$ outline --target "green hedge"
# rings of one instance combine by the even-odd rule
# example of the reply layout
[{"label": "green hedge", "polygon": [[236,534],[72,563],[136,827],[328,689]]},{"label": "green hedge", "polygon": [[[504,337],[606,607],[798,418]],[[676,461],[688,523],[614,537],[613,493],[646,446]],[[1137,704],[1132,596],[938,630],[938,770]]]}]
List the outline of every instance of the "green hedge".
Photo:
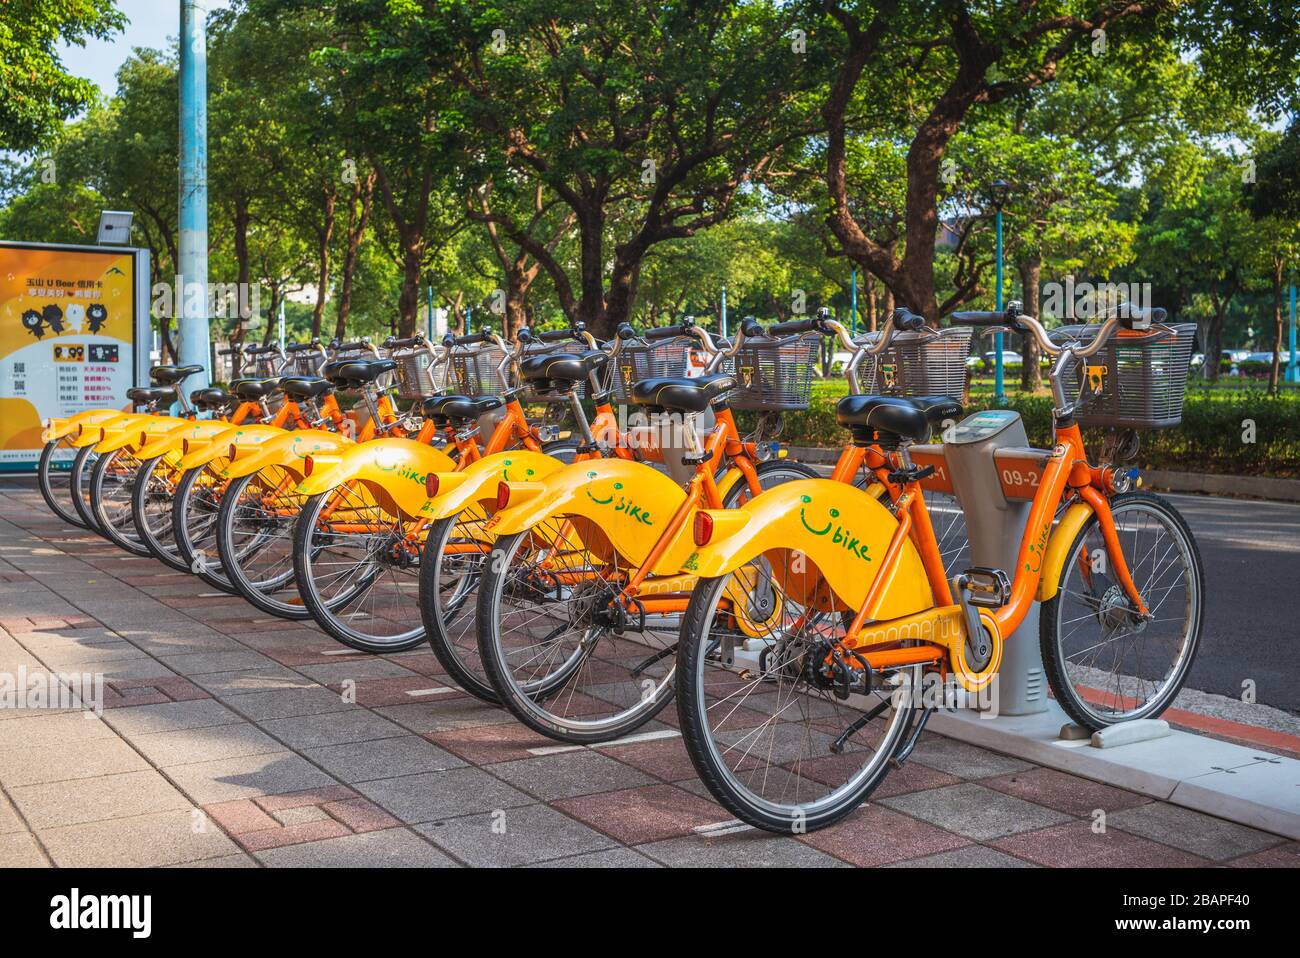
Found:
[{"label": "green hedge", "polygon": [[[1186,399],[1183,420],[1178,427],[1144,433],[1139,461],[1143,467],[1232,474],[1300,477],[1300,396],[1292,392],[1271,399],[1263,390],[1231,390],[1220,388],[1190,388]],[[818,383],[810,409],[785,415],[782,441],[797,446],[837,447],[843,443],[847,434],[836,424],[835,405],[843,391],[834,382]],[[1051,443],[1051,397],[1046,395],[1022,395],[1012,392],[1008,397],[1007,406],[1021,413],[1031,442],[1042,447]],[[991,393],[979,391],[972,396],[967,409],[973,412],[993,406]],[[752,428],[754,414],[742,413],[738,416],[742,428]],[[1090,441],[1101,439],[1101,430],[1088,430],[1086,438]],[[1247,434],[1248,422],[1253,423],[1253,443]]]}]

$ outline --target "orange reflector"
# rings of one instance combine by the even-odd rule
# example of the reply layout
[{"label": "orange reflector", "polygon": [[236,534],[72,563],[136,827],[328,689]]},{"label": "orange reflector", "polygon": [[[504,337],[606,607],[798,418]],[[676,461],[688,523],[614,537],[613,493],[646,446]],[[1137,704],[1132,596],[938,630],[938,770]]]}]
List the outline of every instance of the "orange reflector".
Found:
[{"label": "orange reflector", "polygon": [[437,496],[439,487],[439,476],[434,472],[430,471],[426,476],[425,483],[426,493],[429,499]]},{"label": "orange reflector", "polygon": [[508,505],[510,496],[510,489],[507,482],[503,481],[498,484],[496,503],[496,507],[498,511],[505,509]]},{"label": "orange reflector", "polygon": [[711,539],[714,528],[714,522],[712,516],[702,510],[695,514],[693,530],[695,545],[701,547],[707,545]]},{"label": "orange reflector", "polygon": [[304,458],[304,463],[303,467],[305,476],[309,476],[312,474],[314,467],[314,458],[310,455],[306,455]]}]

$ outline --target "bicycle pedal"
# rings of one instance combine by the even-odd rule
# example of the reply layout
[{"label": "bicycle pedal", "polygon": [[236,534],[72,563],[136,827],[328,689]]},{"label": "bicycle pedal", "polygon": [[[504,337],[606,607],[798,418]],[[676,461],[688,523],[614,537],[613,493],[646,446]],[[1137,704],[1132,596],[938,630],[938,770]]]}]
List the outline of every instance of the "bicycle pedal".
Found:
[{"label": "bicycle pedal", "polygon": [[980,567],[974,567],[965,571],[958,579],[961,583],[958,587],[970,605],[981,608],[996,609],[1005,606],[1010,599],[1011,583],[1006,573],[999,569]]}]

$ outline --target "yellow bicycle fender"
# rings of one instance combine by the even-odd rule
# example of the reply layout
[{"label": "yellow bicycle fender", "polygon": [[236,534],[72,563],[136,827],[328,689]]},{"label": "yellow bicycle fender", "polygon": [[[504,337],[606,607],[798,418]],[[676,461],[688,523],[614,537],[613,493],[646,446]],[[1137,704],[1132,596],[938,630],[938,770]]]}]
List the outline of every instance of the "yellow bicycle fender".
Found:
[{"label": "yellow bicycle fender", "polygon": [[316,463],[311,474],[298,485],[296,493],[309,496],[322,493],[354,480],[364,483],[381,506],[392,515],[394,506],[407,518],[418,518],[428,499],[424,483],[428,472],[450,472],[456,465],[444,452],[412,439],[400,438],[385,438],[354,445],[324,464]]},{"label": "yellow bicycle fender", "polygon": [[499,482],[532,482],[539,481],[565,467],[561,461],[547,454],[526,450],[513,450],[487,456],[470,465],[460,472],[439,472],[438,496],[425,502],[420,514],[436,520],[459,514],[472,503],[489,500],[495,503]]},{"label": "yellow bicycle fender", "polygon": [[[823,479],[804,479],[781,484],[730,512],[710,510],[715,532],[710,543],[689,555],[681,568],[705,578],[721,577],[768,551],[788,550],[806,557],[808,569],[820,575],[842,603],[855,611],[862,605],[898,524],[891,513],[875,497],[850,485]],[[915,613],[934,605],[930,587],[918,552],[910,540],[906,542],[877,614],[881,620]],[[774,561],[774,571],[780,576],[783,569],[795,570],[795,562]]]},{"label": "yellow bicycle fender", "polygon": [[720,499],[725,500],[733,487],[739,482],[745,482],[744,475],[738,468],[733,467],[728,469],[721,480],[717,484]]},{"label": "yellow bicycle fender", "polygon": [[218,420],[187,420],[182,424],[168,430],[139,449],[136,453],[137,458],[144,460],[151,459],[174,451],[179,454],[185,442],[207,444],[214,437],[229,429],[229,424]]},{"label": "yellow bicycle fender", "polygon": [[94,409],[81,412],[67,418],[50,418],[41,435],[42,442],[47,443],[68,436],[74,435],[82,425],[88,427],[106,424],[125,415],[122,410],[110,409]]},{"label": "yellow bicycle fender", "polygon": [[[512,501],[517,487],[525,498],[495,515],[487,524],[487,531],[498,536],[521,532],[554,515],[578,516],[591,520],[625,559],[638,565],[646,559],[685,497],[685,492],[666,475],[645,464],[616,458],[577,462],[557,470],[538,483],[510,483]],[[689,521],[651,572],[658,574],[675,574],[693,548]],[[540,487],[534,496],[530,487]]]},{"label": "yellow bicycle fender", "polygon": [[1058,591],[1062,571],[1071,547],[1081,528],[1093,514],[1093,508],[1084,502],[1076,502],[1068,508],[1050,537],[1044,554],[1036,597],[1037,601],[1044,602],[1054,598]]},{"label": "yellow bicycle fender", "polygon": [[105,454],[122,448],[134,453],[142,445],[141,438],[164,435],[168,430],[188,424],[188,420],[176,417],[143,414],[138,416],[127,416],[113,422],[103,428],[103,438],[95,446],[95,451],[100,454]]},{"label": "yellow bicycle fender", "polygon": [[138,430],[139,423],[151,418],[152,414],[141,414],[129,413],[96,423],[82,423],[72,435],[71,443],[74,447],[95,446],[106,439],[111,434],[116,437],[118,428],[130,428]]},{"label": "yellow bicycle fender", "polygon": [[240,447],[237,455],[219,474],[224,478],[238,478],[252,474],[268,466],[282,466],[300,480],[303,476],[302,460],[310,454],[341,455],[342,450],[353,445],[354,441],[342,435],[324,430],[307,429],[291,431],[270,439],[246,451]]},{"label": "yellow bicycle fender", "polygon": [[234,445],[241,451],[252,449],[276,437],[285,435],[288,431],[279,427],[255,423],[233,427],[224,423],[225,428],[206,441],[191,441],[177,467],[183,471],[204,466],[216,459],[229,456],[230,447]]}]

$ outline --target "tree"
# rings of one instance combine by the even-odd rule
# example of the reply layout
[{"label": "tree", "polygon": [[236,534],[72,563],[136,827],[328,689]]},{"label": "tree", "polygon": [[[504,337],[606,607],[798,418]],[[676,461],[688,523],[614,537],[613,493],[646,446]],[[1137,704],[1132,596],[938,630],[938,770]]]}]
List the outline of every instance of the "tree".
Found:
[{"label": "tree", "polygon": [[22,151],[34,149],[66,120],[92,104],[98,92],[94,82],[67,73],[57,52],[59,42],[81,45],[89,38],[104,39],[119,31],[127,21],[111,0],[83,0],[73,3],[62,0],[11,0],[0,5],[0,91],[0,149]]},{"label": "tree", "polygon": [[520,0],[507,6],[491,2],[458,5],[465,18],[456,24],[458,48],[447,64],[450,78],[463,93],[448,115],[462,117],[462,132],[481,161],[473,175],[496,184],[521,177],[542,188],[570,210],[577,234],[577,260],[571,268],[503,211],[491,217],[546,270],[564,314],[604,336],[631,314],[643,265],[656,244],[688,238],[733,216],[740,193],[765,177],[811,128],[800,88],[808,80],[790,52],[796,11],[778,4],[612,2]]},{"label": "tree", "polygon": [[[1107,2],[1080,4],[1078,14],[1028,3],[984,6],[957,0],[913,7],[891,3],[827,1],[825,11],[836,27],[841,50],[821,108],[827,131],[826,178],[831,207],[827,223],[851,260],[879,276],[900,300],[933,321],[942,310],[936,296],[934,267],[941,189],[941,165],[950,143],[973,109],[985,110],[1054,80],[1063,65],[1100,40],[1117,48],[1124,31],[1173,8],[1171,0],[1148,3]],[[907,138],[903,250],[900,256],[869,235],[850,200],[847,173],[850,133],[876,122],[873,132],[885,136],[899,132],[899,100],[922,103],[919,123],[903,122]]]},{"label": "tree", "polygon": [[1284,275],[1288,267],[1294,270],[1300,262],[1300,121],[1294,121],[1283,135],[1265,146],[1258,158],[1255,183],[1246,185],[1245,191],[1249,212],[1261,224],[1262,250],[1271,285],[1274,330],[1272,363],[1269,378],[1269,392],[1276,396],[1279,386],[1284,325],[1282,299]]}]

